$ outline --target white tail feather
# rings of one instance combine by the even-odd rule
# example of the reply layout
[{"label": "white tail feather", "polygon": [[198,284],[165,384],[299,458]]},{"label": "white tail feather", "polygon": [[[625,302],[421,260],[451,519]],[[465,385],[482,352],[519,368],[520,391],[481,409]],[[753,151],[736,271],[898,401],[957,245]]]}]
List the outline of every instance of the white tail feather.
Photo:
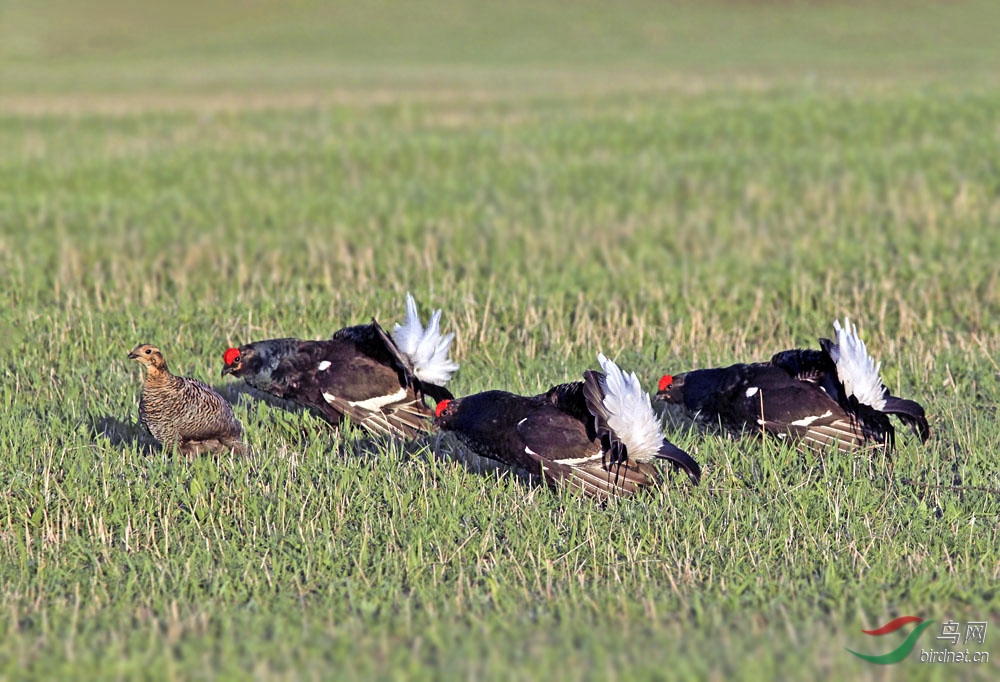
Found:
[{"label": "white tail feather", "polygon": [[394,340],[402,353],[408,356],[413,365],[415,374],[421,381],[439,386],[446,384],[459,366],[447,356],[454,333],[442,336],[440,329],[441,309],[435,311],[431,317],[428,325],[425,329],[420,320],[415,301],[408,292],[406,299],[407,318],[404,324],[395,324],[392,335]]},{"label": "white tail feather", "polygon": [[844,326],[836,319],[833,324],[837,335],[837,350],[833,359],[836,364],[838,375],[848,395],[854,395],[858,401],[879,410],[885,407],[885,389],[879,373],[881,362],[877,363],[868,353],[865,344],[857,334],[856,326],[851,324],[845,315]]},{"label": "white tail feather", "polygon": [[602,354],[597,354],[604,373],[604,378],[600,383],[604,392],[603,405],[609,414],[608,425],[625,445],[630,457],[639,462],[646,462],[652,460],[663,444],[663,436],[652,408],[648,393],[644,391],[635,373],[625,374],[617,365]]}]

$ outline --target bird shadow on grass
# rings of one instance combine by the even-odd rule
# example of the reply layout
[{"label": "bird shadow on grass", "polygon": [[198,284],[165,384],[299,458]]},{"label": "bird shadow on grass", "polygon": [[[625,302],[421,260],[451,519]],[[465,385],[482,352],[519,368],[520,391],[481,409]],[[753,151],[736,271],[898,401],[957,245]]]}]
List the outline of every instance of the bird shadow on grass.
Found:
[{"label": "bird shadow on grass", "polygon": [[[407,458],[417,457],[425,447],[426,439],[404,440],[370,435],[359,426],[342,423],[338,425],[331,424],[319,410],[255,389],[242,382],[221,384],[213,387],[226,401],[233,405],[245,404],[248,408],[258,401],[279,412],[269,414],[267,420],[274,435],[296,448],[306,448],[313,439],[322,439],[324,448],[338,453],[345,458],[363,461],[374,461],[392,449],[401,449]],[[303,419],[302,414],[309,414],[314,419]]]},{"label": "bird shadow on grass", "polygon": [[270,406],[291,412],[309,412],[322,420],[321,414],[317,411],[294,402],[280,398],[268,393],[257,390],[242,382],[236,382],[212,386],[213,389],[232,405],[240,404],[242,398],[246,397],[253,401],[260,401]]},{"label": "bird shadow on grass", "polygon": [[134,448],[144,454],[152,454],[160,450],[160,445],[137,423],[122,420],[110,415],[90,416],[89,423],[90,431],[95,443],[105,440],[114,448]]},{"label": "bird shadow on grass", "polygon": [[[280,433],[289,438],[296,447],[305,447],[311,439],[319,437],[329,439],[336,431],[337,427],[330,424],[318,410],[255,389],[242,382],[217,385],[212,388],[234,407],[241,405],[248,411],[243,424],[244,428],[244,437],[247,438],[247,429],[253,430],[258,406],[262,404],[278,412],[268,414],[267,422]],[[303,414],[309,414],[313,419],[302,419]]]},{"label": "bird shadow on grass", "polygon": [[[697,419],[686,411],[683,406],[657,400],[652,403],[654,413],[662,428],[666,429],[667,437],[672,433],[689,431],[694,430],[699,433],[713,433],[712,425],[699,423]],[[715,428],[714,432],[721,435],[721,428]]]},{"label": "bird shadow on grass", "polygon": [[[162,447],[139,423],[120,419],[111,415],[89,416],[88,424],[91,435],[95,443],[106,441],[113,447],[119,449],[135,448],[143,454],[153,454],[161,451]],[[242,395],[249,394],[254,398],[263,400],[274,406],[288,410],[301,411],[300,406],[256,391],[243,384],[232,383],[213,387],[227,402],[234,405],[238,403]]]},{"label": "bird shadow on grass", "polygon": [[[533,486],[543,485],[540,479],[522,470],[514,470],[507,466],[480,456],[458,443],[456,439],[444,434],[432,432],[416,438],[396,439],[359,433],[360,427],[353,425],[331,425],[318,410],[257,390],[242,382],[236,382],[212,386],[229,404],[238,405],[245,397],[251,401],[260,401],[271,407],[295,414],[308,413],[318,420],[317,426],[321,434],[311,427],[301,429],[297,445],[304,447],[309,438],[319,435],[327,439],[331,447],[346,457],[363,461],[374,461],[393,448],[399,448],[406,459],[424,458],[431,457],[443,461],[455,461],[474,474],[494,476],[507,471],[523,483]],[[353,431],[350,435],[343,433],[343,428]]]},{"label": "bird shadow on grass", "polygon": [[508,475],[523,485],[532,488],[546,487],[545,481],[539,477],[519,468],[514,468],[491,459],[481,456],[464,445],[453,435],[440,432],[430,434],[424,441],[426,456],[432,457],[443,462],[453,462],[457,463],[469,472],[479,476],[494,478],[504,475]]}]

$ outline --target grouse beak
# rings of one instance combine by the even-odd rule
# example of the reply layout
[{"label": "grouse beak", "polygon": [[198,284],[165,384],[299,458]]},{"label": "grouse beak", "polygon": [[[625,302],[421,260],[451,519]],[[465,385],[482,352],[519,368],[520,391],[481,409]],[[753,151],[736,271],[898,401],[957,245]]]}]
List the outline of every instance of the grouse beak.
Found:
[{"label": "grouse beak", "polygon": [[221,372],[221,376],[224,377],[228,374],[233,374],[238,368],[239,370],[240,365],[228,365],[224,366]]},{"label": "grouse beak", "polygon": [[140,356],[135,352],[133,351],[128,354],[127,358],[131,360],[137,359]]}]

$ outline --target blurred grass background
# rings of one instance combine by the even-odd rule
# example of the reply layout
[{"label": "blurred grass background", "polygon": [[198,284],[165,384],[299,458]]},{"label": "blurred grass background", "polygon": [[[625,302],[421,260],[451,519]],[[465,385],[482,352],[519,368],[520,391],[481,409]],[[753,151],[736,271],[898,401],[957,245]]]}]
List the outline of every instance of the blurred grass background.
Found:
[{"label": "blurred grass background", "polygon": [[[996,666],[872,666],[846,654],[869,645],[859,632],[901,614],[999,622],[998,443],[1000,200],[1000,6],[992,2],[336,2],[0,2],[0,400],[0,677],[131,677],[628,679],[839,676],[863,679],[995,677]],[[925,448],[904,438],[895,458],[801,458],[786,449],[672,433],[705,466],[705,483],[693,491],[673,477],[661,493],[603,508],[462,468],[447,441],[410,447],[371,442],[241,396],[236,407],[254,451],[248,459],[186,464],[147,450],[135,423],[139,376],[123,357],[139,341],[159,343],[175,371],[215,382],[225,346],[275,335],[319,337],[350,323],[399,320],[407,289],[456,333],[456,395],[495,387],[530,393],[580,376],[602,349],[653,386],[663,372],[757,358],[828,335],[834,316],[853,316],[893,391],[926,404],[936,436]]]},{"label": "blurred grass background", "polygon": [[467,0],[341,2],[249,0],[209,0],[199,3],[46,0],[42,2],[3,0],[0,28],[0,67],[6,93],[214,92],[218,90],[321,93],[331,88],[367,88],[375,85],[434,92],[462,86],[505,90],[528,86],[546,93],[551,86],[590,93],[595,89],[703,88],[710,86],[840,83],[956,82],[962,84],[995,83],[1000,57],[993,34],[1000,21],[1000,7],[989,1],[888,0],[884,2],[712,1],[708,2],[582,1],[480,3]]}]

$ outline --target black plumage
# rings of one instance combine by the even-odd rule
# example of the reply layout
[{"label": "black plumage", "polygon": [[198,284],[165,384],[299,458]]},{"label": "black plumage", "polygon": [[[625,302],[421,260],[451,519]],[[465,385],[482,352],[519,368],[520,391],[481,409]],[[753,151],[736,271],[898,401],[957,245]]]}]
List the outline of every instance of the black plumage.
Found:
[{"label": "black plumage", "polygon": [[891,439],[895,433],[889,420],[880,421],[870,413],[895,416],[925,443],[929,439],[931,431],[923,406],[915,401],[894,396],[879,379],[879,391],[884,404],[877,408],[863,402],[849,392],[839,377],[835,359],[840,353],[840,346],[827,338],[820,338],[821,350],[809,349],[796,349],[779,352],[772,357],[769,364],[782,368],[795,379],[816,385],[833,398],[849,413],[855,413],[864,421],[874,420],[878,423],[889,424],[887,434]]},{"label": "black plumage", "polygon": [[[453,397],[444,386],[420,378],[422,368],[430,368],[432,377],[447,377],[458,367],[446,358],[451,336],[442,339],[437,330],[438,311],[425,334],[421,326],[411,345],[416,348],[420,340],[430,340],[419,351],[403,352],[398,344],[376,321],[339,330],[328,340],[303,340],[295,338],[270,339],[228,349],[224,355],[223,375],[229,374],[244,379],[251,387],[314,409],[332,424],[339,425],[344,417],[374,434],[411,438],[428,430],[433,413],[424,400],[426,396],[438,401]],[[416,316],[415,303],[412,307],[412,317]],[[433,353],[425,352],[432,347],[437,350]]]},{"label": "black plumage", "polygon": [[[892,449],[895,443],[895,429],[888,415],[895,415],[925,442],[931,432],[923,407],[914,401],[892,396],[878,377],[877,369],[855,332],[836,324],[839,343],[820,338],[821,349],[795,349],[778,352],[767,362],[698,370],[661,378],[656,399],[681,407],[703,424],[716,426],[733,435],[764,434],[795,442],[815,451],[834,446],[844,452],[871,445]],[[854,365],[841,359],[851,353]]]},{"label": "black plumage", "polygon": [[631,453],[623,437],[608,425],[611,418],[603,401],[606,394],[602,372],[587,371],[583,381],[555,386],[545,393],[528,397],[501,391],[489,391],[439,403],[435,422],[442,430],[454,432],[463,443],[481,455],[541,477],[553,485],[568,485],[596,499],[632,494],[662,481],[659,471],[652,461],[656,459],[665,460],[684,471],[696,485],[700,481],[700,466],[686,453],[659,435],[653,452],[648,447]]}]

